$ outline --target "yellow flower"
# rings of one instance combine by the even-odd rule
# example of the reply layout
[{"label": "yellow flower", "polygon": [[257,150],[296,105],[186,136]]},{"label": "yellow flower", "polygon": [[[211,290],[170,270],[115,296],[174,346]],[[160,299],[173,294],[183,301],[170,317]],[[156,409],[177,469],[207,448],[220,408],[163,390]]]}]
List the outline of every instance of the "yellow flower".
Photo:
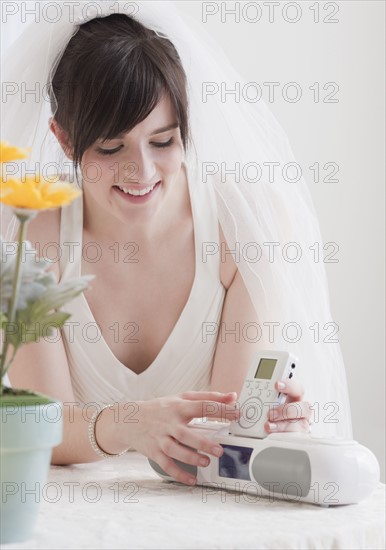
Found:
[{"label": "yellow flower", "polygon": [[0,162],[1,164],[12,161],[17,160],[23,159],[29,156],[30,150],[29,148],[24,148],[24,149],[9,145],[9,143],[5,141],[0,141]]},{"label": "yellow flower", "polygon": [[57,181],[57,178],[53,177],[44,178],[39,175],[34,176],[26,176],[23,180],[17,179],[10,179],[1,183],[0,198],[1,202],[14,208],[23,208],[35,210],[44,210],[59,207],[68,204],[81,195],[81,191],[76,189],[72,184]]}]

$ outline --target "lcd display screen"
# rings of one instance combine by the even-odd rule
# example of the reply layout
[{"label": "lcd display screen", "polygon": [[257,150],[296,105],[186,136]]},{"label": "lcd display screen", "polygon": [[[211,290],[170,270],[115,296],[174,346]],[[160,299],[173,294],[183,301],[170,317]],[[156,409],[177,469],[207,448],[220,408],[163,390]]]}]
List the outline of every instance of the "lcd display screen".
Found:
[{"label": "lcd display screen", "polygon": [[248,447],[235,446],[231,445],[221,445],[224,449],[224,453],[219,459],[219,476],[229,478],[247,480],[251,480],[249,473],[249,462],[253,449]]},{"label": "lcd display screen", "polygon": [[261,379],[271,379],[276,365],[277,361],[276,359],[268,359],[264,358],[260,360],[260,361],[254,377],[256,380],[256,378]]}]

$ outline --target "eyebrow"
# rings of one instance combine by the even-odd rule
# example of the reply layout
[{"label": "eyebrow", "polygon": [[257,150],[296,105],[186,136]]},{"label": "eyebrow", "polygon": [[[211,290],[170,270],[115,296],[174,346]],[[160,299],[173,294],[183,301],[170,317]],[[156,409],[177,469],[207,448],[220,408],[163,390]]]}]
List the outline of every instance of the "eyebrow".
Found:
[{"label": "eyebrow", "polygon": [[[168,125],[157,129],[153,131],[148,135],[151,136],[152,136],[163,133],[172,129],[178,128],[179,127],[179,123],[178,122],[174,122],[174,123]],[[121,138],[126,134],[123,132],[115,136],[116,137],[111,139],[119,139]]]},{"label": "eyebrow", "polygon": [[163,133],[172,129],[178,128],[179,127],[179,123],[177,122],[176,122],[164,127],[162,127],[154,131],[150,134],[150,136]]}]

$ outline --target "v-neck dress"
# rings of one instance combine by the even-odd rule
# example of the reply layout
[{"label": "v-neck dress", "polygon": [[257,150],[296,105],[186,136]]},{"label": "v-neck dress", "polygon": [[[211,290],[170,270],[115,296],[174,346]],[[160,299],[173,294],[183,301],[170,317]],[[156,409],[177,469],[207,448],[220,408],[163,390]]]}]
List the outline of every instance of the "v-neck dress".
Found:
[{"label": "v-neck dress", "polygon": [[[146,400],[190,390],[205,390],[209,388],[217,337],[225,295],[225,289],[220,280],[220,254],[217,206],[213,189],[195,177],[196,171],[189,162],[185,163],[194,229],[195,253],[195,276],[188,299],[172,331],[154,361],[139,375],[119,361],[106,343],[83,293],[68,303],[63,309],[71,314],[61,331],[69,365],[75,398],[82,404],[91,403],[105,404],[120,401]],[[60,261],[60,280],[64,281],[81,275],[83,212],[83,198],[81,197],[62,209],[60,233],[61,256]]]}]

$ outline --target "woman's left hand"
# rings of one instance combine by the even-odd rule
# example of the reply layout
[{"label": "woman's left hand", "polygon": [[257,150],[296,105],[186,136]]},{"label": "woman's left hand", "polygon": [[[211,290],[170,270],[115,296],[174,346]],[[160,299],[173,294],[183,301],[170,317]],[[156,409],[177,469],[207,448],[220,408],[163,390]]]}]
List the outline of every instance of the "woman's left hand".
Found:
[{"label": "woman's left hand", "polygon": [[[302,400],[304,393],[303,387],[299,381],[291,379],[286,379],[275,383],[275,389],[283,394],[287,394],[287,398],[285,404],[274,407],[269,406],[268,419],[264,426],[267,433],[286,432],[292,432],[296,431],[306,433],[310,433],[310,418],[312,414],[311,403]],[[284,387],[279,386],[280,383],[285,383]]]}]

